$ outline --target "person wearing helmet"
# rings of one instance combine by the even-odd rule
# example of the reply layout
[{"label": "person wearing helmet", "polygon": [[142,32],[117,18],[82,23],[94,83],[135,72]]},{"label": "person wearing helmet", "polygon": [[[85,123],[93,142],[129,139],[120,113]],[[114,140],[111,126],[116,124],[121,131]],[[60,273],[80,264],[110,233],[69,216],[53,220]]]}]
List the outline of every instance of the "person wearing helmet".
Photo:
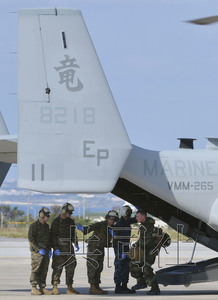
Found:
[{"label": "person wearing helmet", "polygon": [[[31,294],[34,295],[42,295],[40,294],[49,295],[53,292],[46,290],[46,280],[51,252],[50,236],[49,231],[49,226],[47,222],[50,216],[50,211],[47,207],[42,207],[39,211],[39,219],[30,225],[28,233],[28,238],[30,246],[31,256],[31,271],[30,282],[32,286]],[[39,286],[39,290],[37,289],[37,285]]]},{"label": "person wearing helmet", "polygon": [[131,224],[137,223],[136,217],[131,218],[132,210],[130,206],[126,205],[120,208],[120,213],[121,217],[120,218],[116,225],[114,240],[113,244],[115,256],[114,264],[115,268],[114,275],[114,281],[116,285],[115,290],[115,294],[126,294],[135,293],[135,291],[128,288],[127,286],[129,279],[129,271],[130,273],[129,266],[130,259],[125,253],[129,253],[129,248],[131,233]]},{"label": "person wearing helmet", "polygon": [[141,224],[139,231],[139,238],[137,242],[133,246],[139,250],[142,255],[139,255],[139,259],[136,261],[131,261],[130,265],[131,275],[137,279],[137,284],[131,288],[134,290],[143,289],[150,285],[151,290],[147,292],[147,295],[160,295],[160,290],[155,275],[151,266],[154,264],[156,256],[159,252],[155,250],[158,242],[157,237],[156,230],[154,225],[155,221],[152,217],[147,217],[147,213],[144,209],[137,210],[136,216],[137,222]]},{"label": "person wearing helmet", "polygon": [[101,278],[101,273],[103,269],[104,253],[104,248],[111,246],[112,235],[113,233],[111,228],[118,221],[119,217],[118,213],[114,210],[110,210],[105,217],[105,221],[94,223],[87,227],[83,227],[82,225],[77,225],[78,229],[84,232],[84,236],[90,232],[94,233],[85,241],[88,243],[87,262],[87,270],[88,280],[90,287],[89,294],[93,294],[98,295],[103,294],[107,294],[108,292],[101,289],[98,285],[101,283],[100,276]]},{"label": "person wearing helmet", "polygon": [[74,272],[77,264],[74,249],[72,242],[75,246],[77,251],[79,250],[78,241],[75,229],[75,225],[74,221],[71,217],[75,208],[69,203],[65,203],[62,207],[61,214],[55,219],[53,221],[51,225],[51,239],[53,250],[54,248],[52,266],[53,270],[52,277],[52,282],[53,288],[52,292],[55,296],[59,294],[58,287],[57,287],[60,283],[60,279],[62,272],[64,266],[65,268],[66,276],[67,294],[80,294],[72,286],[73,282]]}]

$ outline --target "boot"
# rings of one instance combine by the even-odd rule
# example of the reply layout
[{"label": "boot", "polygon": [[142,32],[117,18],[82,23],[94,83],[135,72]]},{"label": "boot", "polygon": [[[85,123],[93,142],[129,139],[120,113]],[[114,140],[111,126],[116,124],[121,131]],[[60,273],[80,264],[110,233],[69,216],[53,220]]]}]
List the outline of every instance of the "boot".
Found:
[{"label": "boot", "polygon": [[124,284],[123,282],[122,287],[123,293],[127,294],[131,294],[136,293],[136,291],[128,288],[127,285],[127,283]]},{"label": "boot", "polygon": [[48,291],[45,287],[42,288],[41,286],[40,291],[42,295],[52,295],[53,294],[52,291]]},{"label": "boot", "polygon": [[98,283],[97,285],[98,289],[100,290],[102,294],[108,294],[108,291],[106,291],[100,288]]},{"label": "boot", "polygon": [[55,295],[59,295],[59,291],[58,290],[57,285],[54,285],[53,287],[52,294]]},{"label": "boot", "polygon": [[68,294],[81,294],[73,288],[71,284],[69,286],[68,284],[67,293]]},{"label": "boot", "polygon": [[98,295],[102,294],[100,290],[99,290],[97,285],[95,284],[90,284],[90,287],[89,294]]},{"label": "boot", "polygon": [[160,291],[159,287],[157,283],[153,284],[155,285],[152,285],[151,290],[147,292],[147,295],[160,295]]},{"label": "boot", "polygon": [[136,285],[132,286],[132,288],[131,289],[136,291],[137,290],[141,289],[145,289],[147,286],[144,281],[145,280],[141,280],[139,281],[138,281]]},{"label": "boot", "polygon": [[101,295],[104,294],[100,288],[99,288],[98,284],[90,284],[90,287],[89,294],[97,295]]},{"label": "boot", "polygon": [[32,286],[31,295],[41,295],[41,292],[35,287],[37,286]]},{"label": "boot", "polygon": [[115,289],[115,294],[122,294],[123,293],[123,289],[120,284],[121,283],[117,283]]}]

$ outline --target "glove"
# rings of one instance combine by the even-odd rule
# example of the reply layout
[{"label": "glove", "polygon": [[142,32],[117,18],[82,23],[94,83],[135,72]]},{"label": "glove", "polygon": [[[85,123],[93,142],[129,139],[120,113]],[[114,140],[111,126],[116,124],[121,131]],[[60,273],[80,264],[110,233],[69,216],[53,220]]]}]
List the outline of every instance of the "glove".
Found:
[{"label": "glove", "polygon": [[49,255],[48,253],[49,256],[49,260],[52,256],[52,250],[49,250]]},{"label": "glove", "polygon": [[43,249],[40,249],[39,252],[40,255],[44,256],[46,253],[47,252]]},{"label": "glove", "polygon": [[61,250],[57,249],[54,251],[54,255],[59,256],[60,256],[60,251]]},{"label": "glove", "polygon": [[83,225],[77,225],[77,227],[76,225],[77,229],[83,232],[84,228]]},{"label": "glove", "polygon": [[110,228],[109,230],[110,234],[114,237],[116,236],[115,232]]},{"label": "glove", "polygon": [[78,252],[80,248],[79,249],[79,245],[75,245],[76,251],[77,252]]},{"label": "glove", "polygon": [[122,259],[125,259],[126,258],[126,254],[122,253]]}]

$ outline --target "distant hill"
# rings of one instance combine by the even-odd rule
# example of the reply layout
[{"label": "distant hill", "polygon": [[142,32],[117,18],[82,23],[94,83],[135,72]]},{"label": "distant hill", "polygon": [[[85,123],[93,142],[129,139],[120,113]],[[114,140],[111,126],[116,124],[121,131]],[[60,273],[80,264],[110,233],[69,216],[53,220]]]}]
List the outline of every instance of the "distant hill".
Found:
[{"label": "distant hill", "polygon": [[15,179],[12,178],[5,181],[2,186],[0,190],[0,205],[9,205],[13,207],[18,205],[18,208],[26,212],[28,207],[28,200],[29,198],[30,213],[36,216],[40,207],[45,206],[49,208],[53,206],[59,206],[61,207],[64,203],[69,202],[74,205],[75,209],[74,215],[79,215],[83,216],[83,208],[85,204],[85,208],[86,214],[89,212],[106,212],[114,208],[118,208],[124,205],[125,201],[117,197],[110,193],[104,194],[45,194],[26,190],[17,188],[17,183]]}]

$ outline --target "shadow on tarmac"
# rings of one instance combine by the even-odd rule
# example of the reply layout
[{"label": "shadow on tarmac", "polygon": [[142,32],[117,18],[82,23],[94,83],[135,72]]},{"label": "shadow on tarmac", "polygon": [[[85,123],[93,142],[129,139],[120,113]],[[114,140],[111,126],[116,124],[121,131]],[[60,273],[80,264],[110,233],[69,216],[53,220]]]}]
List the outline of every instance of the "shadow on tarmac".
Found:
[{"label": "shadow on tarmac", "polygon": [[[185,291],[183,290],[162,290],[161,292],[161,296],[167,296],[171,297],[180,296],[191,296],[206,295],[204,296],[211,295],[218,295],[218,290],[190,290]],[[112,292],[110,289],[108,295],[104,295],[104,297],[110,296],[117,297],[138,297],[147,296],[146,293],[149,289],[137,291],[134,295],[132,294],[115,294],[113,288]],[[1,289],[0,292],[8,292],[15,293],[18,297],[20,292],[21,293],[25,292],[30,294],[31,293],[31,289]],[[80,292],[80,295],[89,295],[89,287],[79,288],[74,287]],[[67,293],[67,289],[65,288],[59,288],[59,291],[60,295],[66,295]],[[108,288],[102,287],[103,289],[108,290]],[[48,288],[49,291],[52,288]],[[98,295],[101,296],[103,295]]]}]

